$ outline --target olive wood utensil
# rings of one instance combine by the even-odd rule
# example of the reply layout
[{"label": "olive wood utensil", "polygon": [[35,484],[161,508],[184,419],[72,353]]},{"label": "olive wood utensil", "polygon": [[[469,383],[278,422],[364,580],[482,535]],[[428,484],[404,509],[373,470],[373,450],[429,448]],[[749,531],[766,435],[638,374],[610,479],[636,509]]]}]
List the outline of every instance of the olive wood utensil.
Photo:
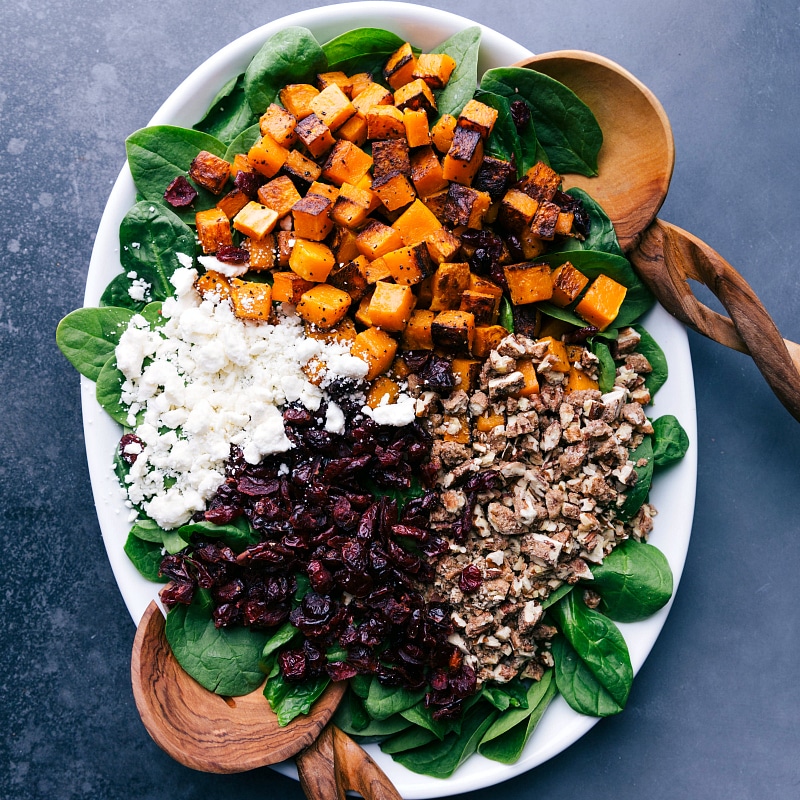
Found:
[{"label": "olive wood utensil", "polygon": [[185,672],[174,657],[165,635],[165,619],[154,600],[146,610],[138,626],[132,652],[131,673],[134,698],[145,728],[158,746],[180,763],[197,770],[215,773],[234,773],[269,765],[296,755],[301,784],[309,800],[344,800],[347,790],[357,791],[367,800],[401,800],[400,795],[376,763],[355,741],[328,723],[347,687],[344,682],[332,683],[314,704],[309,715],[298,717],[285,727],[280,727],[260,687],[249,694],[234,698],[224,698],[205,689]]},{"label": "olive wood utensil", "polygon": [[[599,176],[592,178],[574,175],[564,175],[564,188],[578,186],[598,201],[614,223],[621,246],[657,299],[672,315],[696,331],[728,347],[750,355],[781,402],[794,417],[800,421],[800,345],[782,338],[775,324],[751,287],[727,261],[695,236],[655,217],[667,194],[674,164],[674,143],[668,117],[654,94],[629,72],[611,60],[587,51],[565,50],[537,55],[514,65],[537,70],[567,85],[594,113],[605,136],[599,157]],[[699,281],[711,290],[728,312],[730,319],[708,308],[694,297],[688,280]]]}]

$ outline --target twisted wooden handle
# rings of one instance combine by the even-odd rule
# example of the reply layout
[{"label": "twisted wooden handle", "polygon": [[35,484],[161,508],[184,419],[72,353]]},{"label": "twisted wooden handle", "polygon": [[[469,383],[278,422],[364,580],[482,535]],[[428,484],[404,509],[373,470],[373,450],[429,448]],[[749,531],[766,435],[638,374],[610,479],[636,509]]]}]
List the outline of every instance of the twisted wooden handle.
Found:
[{"label": "twisted wooden handle", "polygon": [[329,725],[312,745],[297,756],[296,761],[301,785],[308,800],[346,800],[346,792],[350,790],[356,792],[367,800],[402,800],[401,796],[374,760],[353,740],[336,727]]},{"label": "twisted wooden handle", "polygon": [[[689,233],[669,223],[657,219],[645,233],[638,247],[630,255],[631,260],[662,305],[675,317],[696,331],[726,346],[751,356],[780,401],[794,417],[800,421],[800,345],[782,338],[775,324],[753,290],[736,270],[710,247]],[[708,287],[721,302],[730,315],[730,319],[711,310],[696,299],[687,283],[688,279],[696,280]]]}]

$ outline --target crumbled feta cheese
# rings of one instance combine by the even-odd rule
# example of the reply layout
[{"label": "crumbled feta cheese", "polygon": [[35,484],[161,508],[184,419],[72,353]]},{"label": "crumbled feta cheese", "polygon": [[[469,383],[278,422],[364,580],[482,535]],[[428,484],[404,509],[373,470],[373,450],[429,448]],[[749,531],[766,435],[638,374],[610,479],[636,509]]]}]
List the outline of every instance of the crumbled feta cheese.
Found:
[{"label": "crumbled feta cheese", "polygon": [[416,403],[415,399],[405,394],[400,394],[394,404],[387,405],[383,404],[373,409],[366,405],[361,409],[363,413],[371,418],[380,425],[399,427],[410,424],[416,419]]},{"label": "crumbled feta cheese", "polygon": [[246,273],[250,267],[246,264],[235,264],[223,262],[212,255],[206,256],[198,256],[197,261],[208,270],[221,274],[229,278],[234,277],[238,277]]}]

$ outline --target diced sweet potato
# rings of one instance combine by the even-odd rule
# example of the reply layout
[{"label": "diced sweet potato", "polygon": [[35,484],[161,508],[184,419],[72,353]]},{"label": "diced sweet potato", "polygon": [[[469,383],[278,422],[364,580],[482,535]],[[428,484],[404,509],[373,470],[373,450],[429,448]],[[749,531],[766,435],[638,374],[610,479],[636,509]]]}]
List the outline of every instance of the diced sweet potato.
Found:
[{"label": "diced sweet potato", "polygon": [[311,195],[317,195],[329,199],[333,204],[338,197],[339,191],[338,187],[321,181],[314,181],[308,189],[306,196]]},{"label": "diced sweet potato", "polygon": [[530,227],[531,232],[543,240],[550,241],[554,238],[555,233],[555,229],[560,211],[560,207],[550,201],[542,200],[540,203]]},{"label": "diced sweet potato", "polygon": [[346,182],[342,184],[341,189],[331,212],[331,217],[337,225],[349,228],[357,228],[365,221],[370,212],[372,201],[372,192]]},{"label": "diced sweet potato", "polygon": [[488,294],[471,290],[465,290],[462,295],[459,310],[463,311],[467,311],[473,314],[476,325],[488,326],[496,323],[498,313],[500,298],[492,294]]},{"label": "diced sweet potato", "polygon": [[347,95],[349,96],[352,89],[352,80],[342,71],[332,71],[318,74],[316,80],[317,86],[321,92],[330,85],[335,84]]},{"label": "diced sweet potato", "polygon": [[301,120],[295,129],[299,139],[303,143],[314,158],[318,158],[332,149],[336,142],[329,127],[312,112]]},{"label": "diced sweet potato", "polygon": [[390,274],[397,284],[410,286],[419,283],[433,271],[433,264],[425,244],[420,243],[415,245],[408,245],[385,254],[383,259],[388,268]]},{"label": "diced sweet potato", "polygon": [[505,266],[504,271],[512,303],[516,305],[522,305],[551,299],[553,289],[549,266],[545,264],[522,263]]},{"label": "diced sweet potato", "polygon": [[351,99],[356,97],[366,89],[373,85],[376,85],[370,73],[366,72],[362,72],[350,76],[351,88],[349,94]]},{"label": "diced sweet potato", "polygon": [[461,243],[457,237],[444,227],[440,228],[426,235],[424,240],[433,261],[438,264],[446,262],[453,262],[459,254]]},{"label": "diced sweet potato", "polygon": [[373,260],[403,245],[401,234],[396,229],[372,219],[358,235],[356,241],[360,253]]},{"label": "diced sweet potato", "polygon": [[353,97],[352,103],[357,112],[364,117],[368,110],[377,105],[391,105],[393,101],[392,94],[384,87],[377,83],[372,83],[361,92]]},{"label": "diced sweet potato", "polygon": [[329,198],[314,194],[308,194],[294,205],[292,209],[293,227],[298,237],[315,241],[323,241],[333,228],[334,223],[330,215],[333,205]]},{"label": "diced sweet potato", "polygon": [[444,190],[422,198],[422,200],[429,209],[442,223],[446,222],[444,215],[444,207],[447,200],[448,190]]},{"label": "diced sweet potato", "polygon": [[430,306],[432,311],[440,311],[457,308],[460,303],[461,294],[469,288],[470,275],[469,264],[465,262],[458,262],[454,263],[446,262],[441,264],[433,275],[431,287],[432,295]]},{"label": "diced sweet potato", "polygon": [[539,388],[538,377],[534,365],[530,359],[519,359],[517,362],[517,370],[523,374],[524,380],[524,387],[515,394],[516,397],[526,397],[539,392]]},{"label": "diced sweet potato", "polygon": [[405,350],[418,350],[422,349],[429,350],[433,350],[433,342],[431,334],[431,325],[435,316],[434,312],[428,310],[416,309],[411,315],[402,335],[402,345]]},{"label": "diced sweet potato", "polygon": [[252,172],[254,171],[247,158],[246,154],[241,153],[235,155],[231,167],[230,174],[232,179],[235,179],[238,172]]},{"label": "diced sweet potato", "polygon": [[403,330],[407,324],[414,308],[415,300],[412,290],[409,286],[394,284],[383,281],[378,281],[371,299],[368,312],[372,325],[388,331],[399,332]]},{"label": "diced sweet potato", "polygon": [[564,389],[567,393],[575,391],[598,389],[599,385],[597,381],[591,378],[583,371],[571,366]]},{"label": "diced sweet potato", "polygon": [[249,269],[256,271],[272,269],[275,265],[276,256],[275,249],[275,239],[274,234],[268,234],[260,239],[252,239],[248,237],[242,240],[242,247],[248,251],[249,255]]},{"label": "diced sweet potato", "polygon": [[411,178],[418,194],[423,197],[432,195],[448,187],[448,183],[443,176],[441,164],[432,147],[424,146],[410,154]]},{"label": "diced sweet potato", "polygon": [[452,442],[464,445],[469,444],[471,440],[470,426],[466,415],[444,415],[442,423],[445,432],[443,438],[444,442]]},{"label": "diced sweet potato", "polygon": [[316,282],[325,282],[335,262],[333,254],[327,246],[320,242],[307,240],[298,238],[296,239],[289,258],[289,265],[292,271],[309,281]]},{"label": "diced sweet potato", "polygon": [[371,140],[384,140],[406,138],[403,112],[391,105],[379,105],[371,108],[366,112],[367,132],[367,138]]},{"label": "diced sweet potato", "polygon": [[258,197],[260,202],[277,213],[279,218],[285,217],[302,197],[299,193],[290,178],[285,175],[281,175],[261,186],[258,190]]},{"label": "diced sweet potato", "polygon": [[516,177],[516,168],[510,162],[485,155],[482,163],[472,181],[472,187],[489,194],[493,202],[498,202],[505,194],[509,186]]},{"label": "diced sweet potato", "polygon": [[279,91],[279,95],[282,105],[300,121],[313,112],[310,103],[320,93],[317,88],[309,84],[289,84]]},{"label": "diced sweet potato", "polygon": [[289,151],[277,143],[268,133],[262,136],[251,148],[248,152],[248,161],[256,171],[268,178],[273,177],[285,163],[289,155]]},{"label": "diced sweet potato", "polygon": [[592,325],[596,326],[600,330],[604,330],[616,319],[627,292],[627,288],[602,273],[593,282],[582,299],[575,308],[575,312]]},{"label": "diced sweet potato", "polygon": [[430,115],[435,113],[437,109],[435,99],[433,93],[426,83],[421,79],[415,79],[397,88],[394,93],[394,104],[400,109],[423,110]]},{"label": "diced sweet potato", "polygon": [[309,106],[314,114],[333,131],[337,129],[356,113],[356,109],[342,89],[335,82],[327,86],[316,96],[310,100]]},{"label": "diced sweet potato", "polygon": [[368,261],[364,269],[364,275],[368,284],[374,284],[380,281],[390,281],[392,277],[389,267],[383,257],[379,257],[371,261]]},{"label": "diced sweet potato", "polygon": [[456,383],[454,388],[463,390],[469,393],[474,389],[477,384],[481,368],[481,363],[478,359],[464,358],[453,358],[451,366]]},{"label": "diced sweet potato", "polygon": [[338,324],[327,330],[321,330],[317,326],[306,323],[305,328],[305,333],[307,337],[328,342],[335,342],[351,344],[355,339],[357,333],[355,324],[351,318],[346,315]]},{"label": "diced sweet potato", "polygon": [[235,316],[245,320],[268,321],[272,309],[271,288],[269,284],[242,280],[238,278],[232,278],[230,282],[231,292],[231,299]]},{"label": "diced sweet potato", "polygon": [[367,294],[365,294],[359,302],[358,307],[354,315],[354,318],[357,323],[365,327],[371,327],[371,321],[368,313],[372,295],[371,289]]},{"label": "diced sweet potato", "polygon": [[573,302],[588,284],[588,278],[568,261],[555,269],[552,274],[553,290],[551,301],[556,305],[563,308]]},{"label": "diced sweet potato", "polygon": [[547,243],[542,239],[535,235],[530,228],[526,228],[519,234],[519,240],[523,255],[528,260],[532,260],[543,254],[547,248]]},{"label": "diced sweet potato", "polygon": [[457,121],[455,117],[449,114],[443,114],[431,129],[431,138],[434,145],[440,153],[447,153],[452,145],[456,127]]},{"label": "diced sweet potato", "polygon": [[486,278],[470,273],[469,289],[474,292],[478,292],[491,295],[498,299],[498,304],[503,293],[503,289],[493,282]]},{"label": "diced sweet potato", "polygon": [[250,202],[250,198],[240,188],[234,188],[220,199],[215,206],[224,212],[230,220],[243,208]]},{"label": "diced sweet potato", "polygon": [[405,137],[408,141],[409,147],[413,148],[430,145],[430,133],[427,114],[423,109],[417,110],[407,109],[403,112],[403,121],[405,132]]},{"label": "diced sweet potato", "polygon": [[567,236],[571,233],[574,220],[574,212],[565,212],[561,211],[558,215],[554,233],[557,235]]},{"label": "diced sweet potato", "polygon": [[412,80],[414,72],[417,66],[417,60],[413,52],[410,44],[406,42],[391,55],[387,61],[383,69],[383,77],[392,89],[397,89]]},{"label": "diced sweet potato", "polygon": [[278,266],[283,267],[288,267],[292,250],[296,241],[296,236],[294,231],[279,230],[276,234],[276,251]]},{"label": "diced sweet potato", "polygon": [[412,184],[406,175],[398,173],[373,178],[372,187],[387,210],[396,211],[410,204],[416,197],[416,193]]},{"label": "diced sweet potato", "polygon": [[199,276],[195,282],[195,287],[199,294],[204,298],[211,295],[215,295],[222,299],[230,299],[230,284],[228,279],[219,273],[213,271],[209,271]]},{"label": "diced sweet potato", "polygon": [[286,161],[283,166],[282,172],[290,177],[297,188],[301,191],[306,191],[310,185],[320,177],[321,173],[321,167],[312,160],[300,153],[299,150],[294,149],[289,151]]},{"label": "diced sweet potato", "polygon": [[357,114],[355,114],[340,127],[337,131],[337,135],[340,140],[349,141],[360,147],[367,141],[368,126],[365,118]]},{"label": "diced sweet potato", "polygon": [[469,186],[482,162],[484,149],[481,135],[476,131],[462,127],[456,127],[453,142],[444,159],[443,166],[443,175],[445,179]]},{"label": "diced sweet potato", "polygon": [[368,282],[366,276],[366,271],[370,263],[364,255],[358,255],[355,259],[336,266],[332,269],[328,277],[328,283],[348,293],[354,302],[358,302],[364,295],[368,288]]},{"label": "diced sweet potato", "polygon": [[477,431],[488,433],[497,427],[505,424],[505,418],[503,414],[494,414],[487,411],[478,417],[475,424]]},{"label": "diced sweet potato", "polygon": [[443,228],[442,225],[432,212],[417,198],[394,222],[392,227],[399,232],[405,245],[412,245],[421,242],[428,236]]},{"label": "diced sweet potato", "polygon": [[472,350],[473,355],[479,358],[484,358],[488,357],[489,353],[499,345],[500,341],[508,335],[508,330],[499,325],[494,325],[490,326],[476,326],[474,342]]},{"label": "diced sweet potato", "polygon": [[329,329],[338,323],[345,317],[351,303],[351,299],[348,293],[326,283],[322,283],[312,287],[301,296],[296,308],[298,315],[307,322],[323,330]]},{"label": "diced sweet potato", "polygon": [[530,226],[539,207],[539,202],[523,192],[516,189],[510,189],[503,197],[501,201],[498,216],[498,221],[501,226],[512,233],[519,233]]},{"label": "diced sweet potato", "polygon": [[474,342],[475,326],[474,316],[468,312],[448,310],[437,314],[432,323],[431,330],[434,345],[452,351],[471,351]]},{"label": "diced sweet potato", "polygon": [[347,182],[355,185],[369,170],[373,163],[373,158],[368,154],[350,141],[344,140],[338,140],[329,155],[323,168],[322,176],[336,185],[340,186]]},{"label": "diced sweet potato", "polygon": [[456,65],[456,61],[447,54],[422,54],[418,57],[416,67],[411,75],[415,79],[422,79],[430,88],[438,90],[443,88],[448,82]]},{"label": "diced sweet potato", "polygon": [[391,404],[395,403],[400,392],[399,386],[397,382],[386,376],[379,376],[372,384],[366,395],[366,405],[373,409],[383,404]]},{"label": "diced sweet potato", "polygon": [[300,300],[301,296],[315,285],[310,281],[306,280],[294,272],[275,272],[273,276],[272,299],[276,302],[284,302],[296,305]]},{"label": "diced sweet potato", "polygon": [[365,361],[369,368],[365,379],[371,381],[389,369],[395,357],[398,345],[396,341],[386,332],[374,327],[370,327],[358,334],[351,348],[351,354]]},{"label": "diced sweet potato", "polygon": [[215,208],[197,212],[195,216],[196,229],[204,254],[215,253],[220,245],[232,245],[232,235],[230,222],[224,211]]},{"label": "diced sweet potato", "polygon": [[547,343],[547,351],[546,356],[552,370],[556,372],[567,373],[570,368],[570,361],[566,347],[563,342],[552,337],[543,337],[538,340]]},{"label": "diced sweet potato", "polygon": [[277,143],[286,148],[290,147],[298,140],[295,131],[298,119],[291,113],[277,104],[273,102],[259,120],[260,131],[262,135],[269,134]]},{"label": "diced sweet potato", "polygon": [[278,219],[277,213],[268,207],[254,201],[250,201],[236,216],[233,220],[233,227],[242,234],[254,240],[262,239],[273,230]]},{"label": "diced sweet potato", "polygon": [[487,193],[478,191],[468,186],[464,186],[458,183],[451,183],[443,212],[446,220],[453,226],[463,226],[475,229],[480,229],[491,203],[491,198]]},{"label": "diced sweet potato", "polygon": [[345,263],[350,261],[361,255],[356,242],[356,234],[352,231],[342,227],[335,227],[332,237],[330,245],[336,256],[337,263]]},{"label": "diced sweet potato", "polygon": [[198,185],[217,195],[221,194],[230,176],[230,163],[219,157],[207,151],[201,151],[192,161],[189,170],[189,177]]},{"label": "diced sweet potato", "polygon": [[478,132],[484,140],[488,139],[499,114],[497,110],[475,99],[470,99],[462,110],[457,120],[457,125]]},{"label": "diced sweet potato", "polygon": [[550,167],[542,162],[539,162],[529,169],[517,187],[533,198],[540,201],[551,201],[561,182],[561,176]]}]

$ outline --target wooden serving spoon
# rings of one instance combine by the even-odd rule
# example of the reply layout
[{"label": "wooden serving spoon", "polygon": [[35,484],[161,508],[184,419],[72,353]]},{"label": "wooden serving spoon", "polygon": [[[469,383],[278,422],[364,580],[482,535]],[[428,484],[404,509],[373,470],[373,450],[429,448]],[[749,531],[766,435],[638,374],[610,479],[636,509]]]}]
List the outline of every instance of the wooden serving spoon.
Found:
[{"label": "wooden serving spoon", "polygon": [[[614,224],[622,248],[660,303],[675,317],[694,330],[730,348],[751,355],[777,397],[794,417],[800,421],[800,345],[783,339],[766,309],[740,274],[712,248],[680,228],[655,217],[667,194],[674,163],[674,143],[667,114],[653,93],[629,72],[607,58],[583,51],[564,50],[543,54],[518,62],[515,66],[535,69],[567,85],[594,113],[604,134],[597,177],[564,175],[564,187],[581,187],[600,203]],[[730,319],[713,311],[695,298],[687,280],[697,281],[708,287],[728,311]]]},{"label": "wooden serving spoon", "polygon": [[302,786],[309,800],[345,800],[346,790],[358,791],[366,800],[402,800],[396,789],[371,757],[354,741],[341,731],[328,724],[346,689],[345,682],[333,683],[314,704],[309,715],[298,717],[285,727],[280,727],[260,688],[249,694],[234,698],[224,698],[205,689],[185,672],[174,657],[165,636],[165,619],[154,600],[146,610],[138,626],[132,652],[131,673],[134,698],[145,728],[156,743],[175,760],[196,770],[215,773],[241,772],[276,763],[295,756]]}]

